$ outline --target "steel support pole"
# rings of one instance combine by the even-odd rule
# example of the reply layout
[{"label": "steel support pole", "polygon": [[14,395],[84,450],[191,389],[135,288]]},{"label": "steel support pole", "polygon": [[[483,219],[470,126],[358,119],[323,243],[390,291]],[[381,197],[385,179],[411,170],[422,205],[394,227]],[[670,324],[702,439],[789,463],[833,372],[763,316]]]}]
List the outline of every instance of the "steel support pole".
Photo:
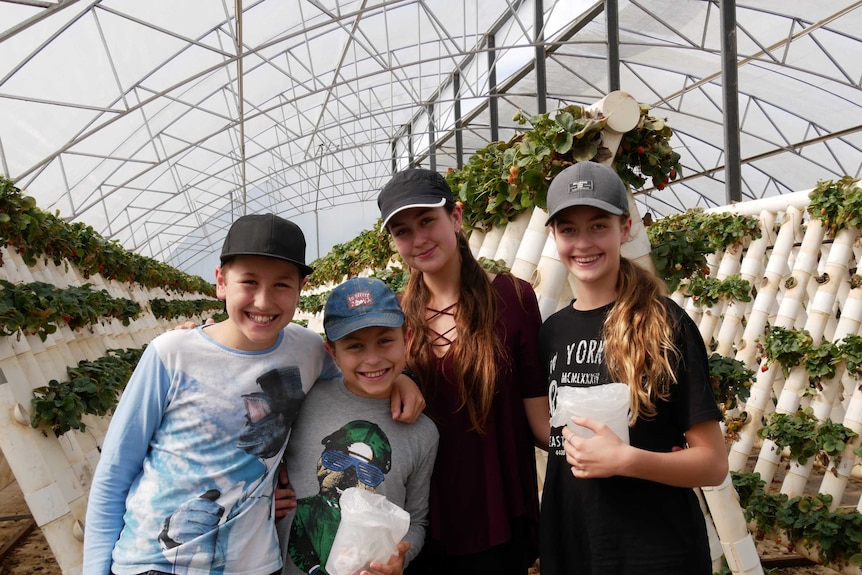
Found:
[{"label": "steel support pole", "polygon": [[545,114],[547,110],[547,85],[544,38],[544,17],[543,0],[535,0],[534,22],[535,36],[535,65],[536,79],[537,101],[537,114]]},{"label": "steel support pole", "polygon": [[412,136],[412,124],[408,123],[407,126],[407,131],[408,155],[408,167],[414,167],[414,154]]},{"label": "steel support pole", "polygon": [[455,135],[456,161],[456,166],[459,170],[463,168],[463,139],[462,128],[461,105],[461,97],[460,90],[461,76],[459,71],[456,71],[453,76],[454,107]]},{"label": "steel support pole", "polygon": [[719,0],[722,30],[721,40],[722,62],[722,89],[724,112],[724,140],[726,163],[725,179],[726,199],[728,204],[741,201],[741,157],[739,133],[738,63],[737,59],[736,24],[736,0]]},{"label": "steel support pole", "polygon": [[488,59],[488,63],[489,75],[488,73],[489,92],[488,101],[490,121],[490,141],[494,142],[499,141],[499,117],[497,97],[496,53],[495,36],[492,34],[487,37]]},{"label": "steel support pole", "polygon": [[429,146],[428,151],[429,169],[436,172],[436,156],[435,137],[436,139],[434,121],[434,104],[427,104],[428,126],[428,130]]},{"label": "steel support pole", "polygon": [[618,4],[617,0],[605,0],[605,8],[608,48],[607,55],[608,77],[609,93],[615,91],[620,90],[620,65],[619,42],[619,21]]}]

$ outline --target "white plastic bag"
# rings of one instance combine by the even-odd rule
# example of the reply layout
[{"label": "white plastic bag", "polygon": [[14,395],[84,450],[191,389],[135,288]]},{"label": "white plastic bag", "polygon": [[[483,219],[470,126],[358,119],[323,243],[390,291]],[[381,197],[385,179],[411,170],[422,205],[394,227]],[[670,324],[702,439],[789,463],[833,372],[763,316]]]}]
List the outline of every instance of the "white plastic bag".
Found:
[{"label": "white plastic bag", "polygon": [[410,521],[409,513],[387,500],[385,496],[355,487],[344,490],[340,498],[341,520],[325,568],[330,575],[354,575],[374,561],[386,564],[391,555],[395,554],[397,545],[403,538],[409,529]]},{"label": "white plastic bag", "polygon": [[562,386],[557,388],[556,408],[551,418],[551,426],[556,428],[566,424],[576,436],[588,438],[594,435],[591,430],[573,423],[570,418],[574,416],[584,416],[605,423],[624,443],[629,443],[629,435],[628,418],[630,406],[629,387],[623,383],[610,383],[602,385],[587,387]]}]

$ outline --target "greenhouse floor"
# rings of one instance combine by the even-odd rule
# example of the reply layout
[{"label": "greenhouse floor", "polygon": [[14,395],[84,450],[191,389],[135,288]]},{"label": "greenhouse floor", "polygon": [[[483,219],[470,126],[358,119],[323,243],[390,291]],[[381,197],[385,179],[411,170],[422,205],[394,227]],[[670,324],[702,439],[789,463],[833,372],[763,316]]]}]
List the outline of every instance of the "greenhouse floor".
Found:
[{"label": "greenhouse floor", "polygon": [[[40,529],[34,525],[25,501],[17,483],[14,482],[0,492],[0,575],[63,575]],[[836,571],[817,565],[804,565],[805,561],[796,554],[787,552],[786,547],[774,541],[766,539],[757,543],[763,566],[771,569],[771,575],[835,575]],[[530,575],[540,575],[540,569],[538,564],[530,570]],[[862,488],[862,483],[854,480],[853,491]],[[782,563],[794,565],[781,567]]]}]

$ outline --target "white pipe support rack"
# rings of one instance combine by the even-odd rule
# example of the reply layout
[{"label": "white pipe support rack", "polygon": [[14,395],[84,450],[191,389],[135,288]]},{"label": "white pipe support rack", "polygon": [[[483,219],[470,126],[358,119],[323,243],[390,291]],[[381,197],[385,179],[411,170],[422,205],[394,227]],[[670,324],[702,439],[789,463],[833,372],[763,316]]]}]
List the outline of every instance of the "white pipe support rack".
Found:
[{"label": "white pipe support rack", "polygon": [[477,258],[479,257],[479,251],[481,247],[485,237],[486,233],[484,230],[476,229],[472,229],[469,233],[468,243],[471,251],[474,257]]},{"label": "white pipe support rack", "polygon": [[561,261],[553,238],[549,236],[546,241],[543,251],[536,269],[532,277],[531,281],[537,296],[541,316],[543,320],[559,309],[557,304],[569,273]]},{"label": "white pipe support rack", "polygon": [[484,258],[493,260],[500,242],[503,236],[504,228],[500,227],[494,227],[486,232],[483,241],[479,250],[477,258]]},{"label": "white pipe support rack", "polygon": [[493,258],[496,261],[502,260],[507,268],[511,269],[516,257],[518,250],[531,219],[531,212],[523,212],[517,216],[506,225]]},{"label": "white pipe support rack", "polygon": [[545,225],[548,215],[545,210],[535,207],[530,216],[529,222],[517,250],[511,269],[512,274],[522,279],[529,281],[537,267],[544,247],[549,238],[549,229]]},{"label": "white pipe support rack", "polygon": [[754,542],[748,529],[739,502],[739,497],[733,486],[730,473],[720,485],[712,487],[702,487],[701,490],[706,500],[716,528],[729,567],[734,574],[759,575],[763,573],[759,557]]}]

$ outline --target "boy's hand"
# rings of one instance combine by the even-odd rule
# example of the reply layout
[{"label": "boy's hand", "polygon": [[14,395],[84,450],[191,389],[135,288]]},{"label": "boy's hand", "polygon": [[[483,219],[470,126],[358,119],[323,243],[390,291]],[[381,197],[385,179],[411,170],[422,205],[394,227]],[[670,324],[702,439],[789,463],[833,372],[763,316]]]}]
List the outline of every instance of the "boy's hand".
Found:
[{"label": "boy's hand", "polygon": [[275,516],[276,520],[280,520],[297,507],[295,491],[289,485],[289,479],[287,470],[282,463],[279,469],[279,475],[274,494],[275,504]]},{"label": "boy's hand", "polygon": [[397,547],[397,554],[392,555],[386,565],[377,562],[373,562],[369,565],[369,569],[362,570],[359,575],[402,575],[404,566],[404,557],[406,553],[410,548],[410,543],[402,540]]},{"label": "boy's hand", "polygon": [[407,423],[414,423],[422,413],[425,407],[425,400],[414,381],[408,376],[402,374],[395,380],[390,397],[392,418],[395,420]]}]

